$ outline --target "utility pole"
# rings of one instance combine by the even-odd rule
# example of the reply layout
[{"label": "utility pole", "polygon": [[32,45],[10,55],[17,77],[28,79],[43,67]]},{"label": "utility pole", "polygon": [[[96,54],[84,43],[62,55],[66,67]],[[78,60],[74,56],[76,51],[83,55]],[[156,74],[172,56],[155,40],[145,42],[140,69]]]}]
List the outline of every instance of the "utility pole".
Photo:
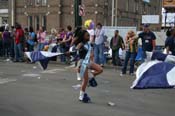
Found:
[{"label": "utility pole", "polygon": [[79,6],[81,6],[82,2],[82,0],[74,0],[74,9],[75,23],[75,27],[82,26],[82,16],[79,15],[80,9],[79,11]]},{"label": "utility pole", "polygon": [[[13,1],[9,1],[9,5],[11,8],[11,12],[8,13],[11,15],[11,25],[14,26],[14,21],[15,23],[14,19],[15,21],[15,13],[14,15],[15,11],[15,0],[11,0]],[[9,9],[9,11],[10,11],[10,10]]]},{"label": "utility pole", "polygon": [[115,7],[114,2],[115,4],[114,0],[112,0],[112,15],[111,22],[111,26],[114,26],[114,13]]}]

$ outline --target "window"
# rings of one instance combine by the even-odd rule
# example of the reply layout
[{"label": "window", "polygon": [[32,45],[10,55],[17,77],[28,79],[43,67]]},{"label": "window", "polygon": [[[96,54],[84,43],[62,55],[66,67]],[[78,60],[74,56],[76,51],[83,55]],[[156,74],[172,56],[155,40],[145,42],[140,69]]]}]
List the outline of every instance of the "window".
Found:
[{"label": "window", "polygon": [[142,10],[143,14],[146,14],[146,5],[144,3],[143,8],[143,12]]},{"label": "window", "polygon": [[35,0],[35,5],[38,6],[41,4],[41,0]]},{"label": "window", "polygon": [[39,30],[40,25],[39,24],[39,16],[36,16],[35,19],[35,24],[36,30]]},{"label": "window", "polygon": [[8,22],[8,17],[2,17],[2,20],[3,24],[9,23]]},{"label": "window", "polygon": [[33,6],[33,0],[25,0],[25,5],[31,6],[32,4]]},{"label": "window", "polygon": [[139,9],[139,1],[135,0],[135,12],[138,13]]},{"label": "window", "polygon": [[47,0],[42,0],[42,6],[46,6],[47,4]]},{"label": "window", "polygon": [[155,11],[154,14],[157,14],[157,7],[155,5],[154,10]]},{"label": "window", "polygon": [[28,26],[33,26],[33,21],[32,16],[28,16]]},{"label": "window", "polygon": [[47,18],[48,17],[44,16],[42,18],[42,27],[43,25],[46,30],[47,27]]},{"label": "window", "polygon": [[126,11],[129,11],[129,7],[130,5],[129,4],[130,0],[127,0],[126,7]]}]

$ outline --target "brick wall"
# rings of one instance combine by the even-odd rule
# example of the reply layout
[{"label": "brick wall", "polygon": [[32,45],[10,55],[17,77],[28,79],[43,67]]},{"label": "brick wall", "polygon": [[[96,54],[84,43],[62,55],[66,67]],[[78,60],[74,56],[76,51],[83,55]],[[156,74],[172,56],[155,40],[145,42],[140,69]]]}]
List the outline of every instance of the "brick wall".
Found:
[{"label": "brick wall", "polygon": [[[49,31],[52,28],[58,28],[63,27],[64,29],[67,25],[71,25],[74,26],[74,0],[48,0],[48,2],[46,6],[35,6],[35,4],[27,6],[25,2],[25,0],[16,0],[16,21],[20,23],[25,26],[29,25],[28,24],[28,16],[32,16],[33,26],[35,29],[36,27],[36,21],[35,17],[39,15],[39,23],[41,27],[43,23],[42,20],[42,16],[46,16],[47,21],[47,25],[46,26]],[[140,27],[141,21],[141,15],[145,13],[146,14],[156,14],[160,13],[161,15],[161,0],[151,0],[151,4],[145,4],[140,0],[118,0],[117,5],[116,15],[117,19],[117,24],[120,26],[136,26]],[[83,22],[88,19],[92,19],[96,22],[101,22],[102,24],[110,26],[111,25],[112,7],[112,0],[83,0],[83,4],[85,5],[85,14],[86,14],[83,18]],[[136,8],[136,7],[138,1],[138,12]]]}]

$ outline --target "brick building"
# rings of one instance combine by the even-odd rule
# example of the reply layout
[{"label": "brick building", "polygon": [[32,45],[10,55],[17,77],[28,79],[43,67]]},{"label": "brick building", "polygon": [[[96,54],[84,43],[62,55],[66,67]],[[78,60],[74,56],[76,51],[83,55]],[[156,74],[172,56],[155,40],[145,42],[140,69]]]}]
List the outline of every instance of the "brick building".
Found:
[{"label": "brick building", "polygon": [[[150,15],[154,14],[161,15],[161,7],[162,1],[160,0],[82,0],[82,2],[85,7],[85,15],[82,20],[91,19],[92,19],[96,22],[100,22],[105,25],[108,26],[112,26],[110,25],[117,26],[115,25],[122,26],[136,26],[140,29],[141,19],[141,15],[146,14],[150,14]],[[70,25],[74,26],[74,0],[13,0],[9,3],[11,10],[10,8],[10,12],[14,11],[14,17],[10,14],[11,24],[14,24],[14,22],[18,22],[22,24],[24,26],[32,25],[35,29],[39,28],[39,26],[45,26],[48,30],[52,28],[56,28],[65,27],[68,25]],[[155,29],[159,29],[160,25],[155,25]]]},{"label": "brick building", "polygon": [[123,26],[136,26],[139,31],[142,21],[142,15],[159,15],[160,17],[160,24],[152,25],[151,25],[153,30],[160,30],[161,28],[161,22],[162,4],[162,0],[119,0],[115,2],[114,3],[114,11],[113,23],[114,25]]},{"label": "brick building", "polygon": [[8,19],[9,15],[8,16],[9,9],[8,11],[9,7],[8,9],[9,5],[8,7],[8,0],[0,0],[0,26],[2,26],[6,23],[8,23]]}]

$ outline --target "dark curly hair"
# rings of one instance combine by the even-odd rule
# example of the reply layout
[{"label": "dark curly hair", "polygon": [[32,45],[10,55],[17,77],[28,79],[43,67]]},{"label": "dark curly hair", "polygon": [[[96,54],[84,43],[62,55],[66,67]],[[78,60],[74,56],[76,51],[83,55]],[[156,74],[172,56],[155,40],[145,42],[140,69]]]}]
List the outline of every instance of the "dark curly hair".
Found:
[{"label": "dark curly hair", "polygon": [[82,42],[82,43],[86,43],[85,39],[84,38],[85,33],[89,33],[85,30],[80,30],[79,33],[78,33],[76,38],[77,38],[74,44],[77,45]]}]

